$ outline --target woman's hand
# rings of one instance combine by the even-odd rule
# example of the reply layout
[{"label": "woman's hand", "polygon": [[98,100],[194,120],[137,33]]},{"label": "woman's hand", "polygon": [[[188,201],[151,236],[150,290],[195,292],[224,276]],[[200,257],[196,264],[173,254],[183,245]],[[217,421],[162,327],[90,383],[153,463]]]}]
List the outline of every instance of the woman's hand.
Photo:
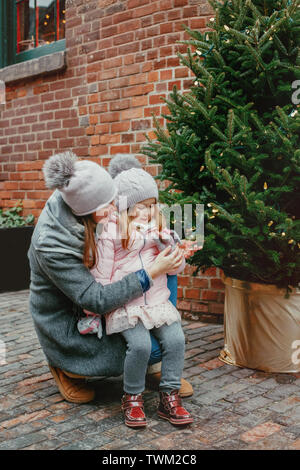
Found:
[{"label": "woman's hand", "polygon": [[177,246],[171,254],[171,246],[169,246],[161,252],[157,257],[153,264],[147,269],[149,274],[153,279],[163,274],[167,274],[168,272],[175,271],[181,265],[183,258],[183,253],[181,249]]}]

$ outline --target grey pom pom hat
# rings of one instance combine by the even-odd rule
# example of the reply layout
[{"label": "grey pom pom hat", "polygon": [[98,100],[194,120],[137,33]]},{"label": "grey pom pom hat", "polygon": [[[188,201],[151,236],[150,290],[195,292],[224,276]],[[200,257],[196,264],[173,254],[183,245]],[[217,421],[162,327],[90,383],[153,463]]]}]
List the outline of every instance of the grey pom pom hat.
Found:
[{"label": "grey pom pom hat", "polygon": [[142,169],[140,162],[133,156],[129,154],[117,154],[110,162],[108,170],[110,174],[114,179],[118,195],[115,201],[118,210],[125,210],[146,199],[151,198],[155,198],[158,202],[158,190],[157,185],[153,177],[149,173]]},{"label": "grey pom pom hat", "polygon": [[54,155],[47,160],[43,166],[43,170],[46,186],[51,189],[57,188],[60,192],[65,202],[71,209],[74,214],[78,216],[88,215],[106,206],[115,199],[117,193],[117,189],[111,176],[106,170],[96,163],[88,160],[79,160],[77,156],[70,151]]}]

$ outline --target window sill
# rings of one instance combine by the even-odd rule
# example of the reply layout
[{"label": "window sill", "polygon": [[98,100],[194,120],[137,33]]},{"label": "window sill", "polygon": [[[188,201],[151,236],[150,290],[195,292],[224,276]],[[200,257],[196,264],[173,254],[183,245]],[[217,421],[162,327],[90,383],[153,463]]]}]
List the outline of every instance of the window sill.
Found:
[{"label": "window sill", "polygon": [[33,78],[42,75],[63,70],[66,66],[66,51],[59,51],[33,59],[22,62],[5,67],[0,70],[0,79],[6,83],[14,82],[22,79]]}]

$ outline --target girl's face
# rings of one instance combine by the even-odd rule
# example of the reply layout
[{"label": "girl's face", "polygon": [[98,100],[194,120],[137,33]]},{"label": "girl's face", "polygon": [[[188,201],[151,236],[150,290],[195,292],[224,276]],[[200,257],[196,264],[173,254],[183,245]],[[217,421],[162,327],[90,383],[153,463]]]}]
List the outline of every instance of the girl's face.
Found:
[{"label": "girl's face", "polygon": [[116,207],[113,200],[113,202],[108,205],[105,207],[99,210],[94,212],[92,215],[93,220],[97,223],[101,222],[102,224],[106,224],[108,221],[110,214],[116,210]]},{"label": "girl's face", "polygon": [[142,223],[147,224],[152,218],[154,216],[155,210],[156,199],[154,198],[149,198],[145,200],[144,200],[137,204],[131,209],[129,211],[128,215],[135,217],[135,220]]}]

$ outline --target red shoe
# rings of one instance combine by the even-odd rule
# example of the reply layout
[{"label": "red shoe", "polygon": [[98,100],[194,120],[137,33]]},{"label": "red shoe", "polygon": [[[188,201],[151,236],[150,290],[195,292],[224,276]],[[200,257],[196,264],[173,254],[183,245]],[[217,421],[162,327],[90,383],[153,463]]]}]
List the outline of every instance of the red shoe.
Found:
[{"label": "red shoe", "polygon": [[158,409],[158,414],[161,418],[166,419],[170,422],[175,425],[186,425],[192,423],[193,419],[190,414],[186,409],[182,407],[181,403],[181,399],[179,395],[178,390],[175,390],[169,393],[165,392],[160,392],[160,403]]},{"label": "red shoe", "polygon": [[126,393],[122,396],[121,407],[124,413],[125,419],[125,424],[130,427],[144,427],[147,425],[146,418],[144,413],[143,404],[143,399],[141,394],[137,395],[130,395]]}]

